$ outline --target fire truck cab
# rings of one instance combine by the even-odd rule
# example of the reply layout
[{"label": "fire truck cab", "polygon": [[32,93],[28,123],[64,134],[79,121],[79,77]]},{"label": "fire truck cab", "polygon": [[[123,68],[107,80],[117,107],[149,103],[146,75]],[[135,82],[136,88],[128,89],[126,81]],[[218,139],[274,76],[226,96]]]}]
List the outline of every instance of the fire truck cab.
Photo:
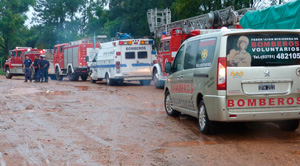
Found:
[{"label": "fire truck cab", "polygon": [[167,62],[173,62],[173,61],[178,49],[183,41],[192,36],[191,34],[185,34],[181,28],[174,28],[170,30],[170,34],[168,37],[165,32],[163,34],[160,41],[158,53],[157,58],[157,63],[153,67],[152,74],[152,78],[154,82],[155,87],[158,88],[163,88],[167,77],[167,74],[164,69]]},{"label": "fire truck cab", "polygon": [[[4,66],[5,74],[5,75],[7,79],[11,79],[14,76],[19,76],[24,75],[24,72],[23,63],[26,55],[28,55],[31,60],[34,61],[35,55],[38,55],[38,57],[43,54],[45,54],[44,50],[34,49],[30,47],[16,47],[15,49],[10,51],[9,56],[10,54],[10,58],[7,60],[6,61]],[[34,74],[34,70],[32,73]]]}]

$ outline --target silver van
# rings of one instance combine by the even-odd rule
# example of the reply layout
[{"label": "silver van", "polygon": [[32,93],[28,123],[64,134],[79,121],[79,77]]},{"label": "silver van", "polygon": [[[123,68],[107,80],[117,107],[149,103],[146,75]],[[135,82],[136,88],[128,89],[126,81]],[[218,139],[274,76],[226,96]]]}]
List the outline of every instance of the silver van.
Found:
[{"label": "silver van", "polygon": [[230,30],[225,28],[220,31],[196,36],[185,41],[181,46],[172,64],[167,63],[165,69],[169,74],[165,86],[165,109],[167,114],[171,116],[178,116],[182,113],[197,117],[199,122],[200,131],[205,134],[209,134],[217,122],[272,121],[279,125],[282,130],[294,131],[299,127],[300,111],[300,31],[296,30]]}]

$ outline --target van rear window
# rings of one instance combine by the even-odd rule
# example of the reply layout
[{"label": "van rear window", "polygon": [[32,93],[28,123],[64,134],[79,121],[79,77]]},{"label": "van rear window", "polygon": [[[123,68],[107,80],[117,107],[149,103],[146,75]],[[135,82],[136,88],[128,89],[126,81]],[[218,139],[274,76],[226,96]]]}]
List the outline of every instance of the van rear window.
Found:
[{"label": "van rear window", "polygon": [[126,52],[125,54],[125,58],[128,59],[135,59],[135,52]]},{"label": "van rear window", "polygon": [[147,59],[147,52],[138,52],[138,59]]},{"label": "van rear window", "polygon": [[263,66],[275,66],[296,65],[300,65],[300,35],[296,34],[280,34],[265,34],[233,35],[228,37],[227,44],[227,66],[232,67],[240,67]]}]

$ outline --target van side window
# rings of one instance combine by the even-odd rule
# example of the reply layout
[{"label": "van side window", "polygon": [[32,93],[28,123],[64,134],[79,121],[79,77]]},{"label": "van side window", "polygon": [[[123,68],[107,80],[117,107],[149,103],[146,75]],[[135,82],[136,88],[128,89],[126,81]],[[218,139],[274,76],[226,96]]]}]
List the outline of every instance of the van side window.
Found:
[{"label": "van side window", "polygon": [[196,60],[196,68],[211,67],[212,63],[214,58],[216,45],[217,39],[218,38],[210,38],[206,39],[201,39],[199,45],[198,52]]},{"label": "van side window", "polygon": [[199,44],[199,40],[195,40],[197,41],[192,41],[188,43],[186,47],[187,47],[186,49],[184,61],[184,69],[188,69],[195,68],[195,62],[197,55],[198,48]]},{"label": "van side window", "polygon": [[183,57],[184,57],[183,55],[185,46],[182,46],[178,52],[173,62],[172,68],[172,72],[175,72],[183,70]]},{"label": "van side window", "polygon": [[138,59],[147,59],[147,52],[138,52]]},{"label": "van side window", "polygon": [[167,51],[169,51],[169,45],[170,41],[165,41],[164,44],[164,49],[165,53]]}]

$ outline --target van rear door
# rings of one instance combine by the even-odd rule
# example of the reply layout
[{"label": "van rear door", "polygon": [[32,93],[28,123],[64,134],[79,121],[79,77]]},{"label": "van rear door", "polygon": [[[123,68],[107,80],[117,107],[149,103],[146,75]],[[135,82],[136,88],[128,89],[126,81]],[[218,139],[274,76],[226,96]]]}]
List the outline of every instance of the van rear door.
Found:
[{"label": "van rear door", "polygon": [[227,106],[230,111],[274,111],[295,110],[295,106],[299,111],[300,103],[300,41],[300,35],[296,33],[291,33],[283,32],[281,33],[263,33],[236,35],[231,35],[227,37],[227,102]]}]

